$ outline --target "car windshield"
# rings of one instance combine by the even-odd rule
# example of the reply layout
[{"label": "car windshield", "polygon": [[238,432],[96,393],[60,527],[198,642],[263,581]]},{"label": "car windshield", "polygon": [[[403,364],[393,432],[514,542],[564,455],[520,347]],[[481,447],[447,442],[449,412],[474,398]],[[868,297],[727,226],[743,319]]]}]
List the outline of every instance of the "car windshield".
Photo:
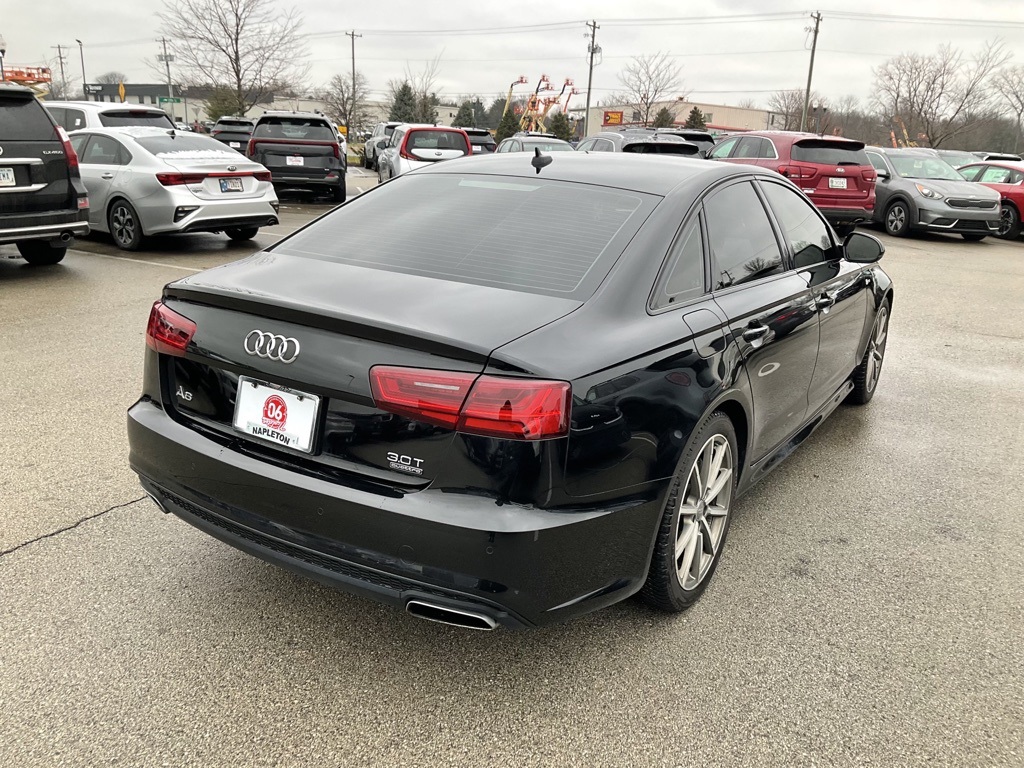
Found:
[{"label": "car windshield", "polygon": [[937,157],[902,155],[889,155],[890,159],[898,175],[905,178],[962,181],[964,177],[946,161]]},{"label": "car windshield", "polygon": [[807,139],[796,142],[792,147],[791,156],[793,161],[829,165],[871,165],[862,145],[858,142],[823,139]]},{"label": "car windshield", "polygon": [[967,152],[940,152],[940,157],[952,165],[957,167],[976,162],[977,158],[973,155]]},{"label": "car windshield", "polygon": [[[655,195],[549,180],[451,173],[402,176],[374,193],[353,200],[274,247],[274,251],[361,267],[518,291],[585,299],[593,292],[658,200]],[[528,230],[530,241],[545,244],[539,252],[522,248],[524,227]]]},{"label": "car windshield", "polygon": [[321,141],[335,141],[334,132],[324,120],[309,118],[287,117],[268,117],[261,120],[253,130],[253,138],[266,138]]},{"label": "car windshield", "polygon": [[567,143],[556,140],[530,139],[523,139],[523,145],[525,150],[531,151],[535,148],[539,148],[542,152],[565,151],[573,151],[572,146]]},{"label": "car windshield", "polygon": [[136,137],[135,141],[143,148],[152,154],[162,158],[193,158],[208,157],[212,159],[224,157],[237,161],[241,159],[236,151],[228,148],[222,143],[208,136],[195,134],[178,132],[172,135],[164,134],[149,136]]},{"label": "car windshield", "polygon": [[105,127],[144,126],[174,128],[174,124],[165,113],[140,110],[125,110],[123,111],[108,111],[100,114],[100,122]]}]

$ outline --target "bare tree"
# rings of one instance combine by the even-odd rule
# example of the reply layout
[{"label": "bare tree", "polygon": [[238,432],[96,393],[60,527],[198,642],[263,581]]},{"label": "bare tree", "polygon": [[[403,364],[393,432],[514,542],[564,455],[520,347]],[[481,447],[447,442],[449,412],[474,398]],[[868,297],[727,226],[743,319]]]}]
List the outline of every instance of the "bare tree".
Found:
[{"label": "bare tree", "polygon": [[171,39],[176,58],[174,66],[187,83],[226,87],[232,90],[243,113],[285,85],[302,82],[309,68],[304,63],[306,49],[301,30],[303,20],[295,8],[279,9],[273,0],[165,0],[164,11],[159,14],[162,34]]},{"label": "bare tree", "polygon": [[935,54],[927,55],[912,53],[894,57],[874,71],[875,79],[873,105],[883,118],[903,122],[912,140],[924,139],[930,147],[938,147],[965,130],[975,116],[989,107],[993,99],[992,75],[1010,59],[1002,44],[997,40],[988,43],[974,58],[967,57],[960,51],[948,45],[941,46]]},{"label": "bare tree", "polygon": [[1016,124],[1016,133],[1014,137],[1013,151],[1017,151],[1018,143],[1022,133],[1022,117],[1024,117],[1024,66],[1020,65],[1013,67],[1005,67],[998,72],[993,79],[993,87],[1015,116]]},{"label": "bare tree", "polygon": [[679,66],[664,52],[650,55],[634,57],[632,61],[618,76],[625,90],[621,95],[621,102],[630,107],[639,115],[639,120],[633,120],[648,126],[656,113],[658,103],[678,95],[686,96],[680,92],[682,85]]},{"label": "bare tree", "polygon": [[362,73],[357,71],[355,77],[355,89],[351,77],[347,75],[334,75],[328,85],[317,93],[317,97],[323,102],[327,112],[332,118],[345,124],[350,129],[350,135],[355,135],[355,131],[366,127],[372,117],[368,105],[368,81]]},{"label": "bare tree", "polygon": [[[778,90],[770,95],[768,101],[768,109],[772,116],[768,128],[780,130],[795,131],[800,129],[800,125],[805,93],[803,89]],[[826,102],[818,92],[812,91],[809,100],[811,104],[816,103],[822,104]]]},{"label": "bare tree", "polygon": [[740,100],[737,106],[743,109],[759,109],[757,102],[752,98],[748,97]]},{"label": "bare tree", "polygon": [[94,82],[100,84],[117,84],[123,82],[128,82],[128,78],[124,73],[117,71],[110,71],[100,75],[94,79]]}]

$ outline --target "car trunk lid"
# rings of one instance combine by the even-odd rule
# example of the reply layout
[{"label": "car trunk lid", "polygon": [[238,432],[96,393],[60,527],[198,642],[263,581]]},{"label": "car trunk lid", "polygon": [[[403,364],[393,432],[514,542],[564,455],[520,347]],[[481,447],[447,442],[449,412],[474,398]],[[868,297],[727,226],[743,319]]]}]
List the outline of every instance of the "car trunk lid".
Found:
[{"label": "car trunk lid", "polygon": [[787,174],[816,204],[830,206],[861,205],[873,195],[876,175],[865,152],[863,143],[850,140],[818,137],[795,141],[791,151],[792,164],[787,165]]}]

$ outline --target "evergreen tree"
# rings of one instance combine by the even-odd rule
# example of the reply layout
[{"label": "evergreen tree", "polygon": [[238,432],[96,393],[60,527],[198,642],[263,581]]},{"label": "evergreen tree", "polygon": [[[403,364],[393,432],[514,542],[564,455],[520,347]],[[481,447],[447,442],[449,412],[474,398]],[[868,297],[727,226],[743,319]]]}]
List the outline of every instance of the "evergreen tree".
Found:
[{"label": "evergreen tree", "polygon": [[656,114],[652,124],[654,128],[666,128],[674,126],[675,118],[672,112],[669,111],[667,107],[662,107]]},{"label": "evergreen tree", "polygon": [[456,127],[475,127],[475,123],[471,101],[466,100],[461,104],[457,113],[451,124]]},{"label": "evergreen tree", "polygon": [[408,123],[417,122],[417,102],[411,86],[408,81],[402,83],[395,93],[395,97],[390,110],[389,117],[389,121],[398,121]]},{"label": "evergreen tree", "polygon": [[519,129],[519,119],[510,105],[509,109],[501,119],[497,128],[495,136],[496,141],[500,143],[503,140],[515,134]]},{"label": "evergreen tree", "polygon": [[705,130],[707,128],[704,117],[700,109],[696,106],[694,106],[689,113],[684,126],[684,128]]},{"label": "evergreen tree", "polygon": [[502,96],[493,100],[491,104],[487,109],[485,127],[491,130],[496,130],[500,122],[504,110],[505,100]]},{"label": "evergreen tree", "polygon": [[553,116],[547,124],[548,131],[553,134],[558,138],[567,141],[573,140],[573,128],[566,114],[560,111]]}]

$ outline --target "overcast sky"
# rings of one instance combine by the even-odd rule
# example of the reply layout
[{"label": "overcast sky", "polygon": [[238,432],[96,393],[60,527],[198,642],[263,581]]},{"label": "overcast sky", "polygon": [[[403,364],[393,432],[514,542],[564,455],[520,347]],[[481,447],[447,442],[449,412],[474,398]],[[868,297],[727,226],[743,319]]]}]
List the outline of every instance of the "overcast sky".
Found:
[{"label": "overcast sky", "polygon": [[[748,97],[763,105],[773,90],[804,86],[809,58],[811,12],[818,9],[823,14],[813,88],[834,99],[850,94],[864,100],[871,94],[872,68],[903,52],[931,53],[944,42],[973,53],[987,41],[999,36],[1014,55],[1014,63],[1024,65],[1024,0],[988,0],[984,3],[966,3],[961,0],[862,0],[809,7],[805,0],[706,0],[684,3],[677,0],[646,0],[642,3],[606,2],[570,3],[539,0],[449,3],[396,0],[390,2],[322,0],[276,0],[283,7],[294,5],[304,16],[312,87],[350,70],[349,28],[364,35],[356,41],[357,68],[367,76],[372,91],[382,94],[389,79],[401,77],[407,66],[415,72],[440,55],[437,90],[443,96],[478,94],[488,100],[522,74],[534,85],[543,72],[559,85],[567,77],[573,78],[582,93],[587,79],[585,18],[598,20],[597,41],[603,51],[594,73],[593,102],[619,89],[618,73],[636,55],[665,51],[679,63],[684,89],[693,101],[733,105]],[[81,82],[81,68],[76,38],[83,41],[88,79],[110,70],[122,70],[133,83],[156,81],[142,60],[157,53],[159,0],[126,3],[120,0],[45,0],[45,17],[24,3],[2,0],[7,9],[0,16],[0,35],[6,39],[8,66],[52,64],[56,44],[71,45],[66,64],[69,81]],[[899,14],[899,19],[853,19],[838,14]],[[761,20],[725,19],[759,13]],[[471,34],[455,34],[450,30],[476,30]],[[570,106],[582,106],[583,94]],[[478,31],[512,28],[484,34]]]}]

